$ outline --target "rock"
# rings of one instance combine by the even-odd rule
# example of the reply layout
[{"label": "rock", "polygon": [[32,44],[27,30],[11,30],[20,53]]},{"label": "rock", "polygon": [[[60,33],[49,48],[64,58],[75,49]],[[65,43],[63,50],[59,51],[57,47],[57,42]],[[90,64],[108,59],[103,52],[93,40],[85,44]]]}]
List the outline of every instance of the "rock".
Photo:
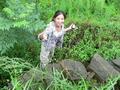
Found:
[{"label": "rock", "polygon": [[31,80],[37,82],[42,81],[43,77],[42,78],[43,74],[42,76],[42,71],[39,70],[35,68],[32,68],[32,69],[24,73],[20,78],[20,79],[22,83],[26,83],[28,80],[33,79]]},{"label": "rock", "polygon": [[93,72],[88,72],[87,75],[87,80],[90,80],[94,77],[95,73]]},{"label": "rock", "polygon": [[[23,86],[23,87],[28,84],[29,85],[28,88],[29,88],[29,90],[38,90],[39,88],[38,88],[40,86],[40,84],[44,84],[44,82],[43,82],[43,72],[40,69],[37,69],[37,68],[33,68],[30,70],[24,73],[23,75],[21,75],[19,79],[20,80],[20,82]],[[30,84],[30,85],[29,84]]]},{"label": "rock", "polygon": [[68,59],[69,60],[64,60],[60,62],[61,65],[63,69],[65,76],[70,80],[80,80],[82,76],[85,80],[87,76],[87,72],[86,69],[82,63],[77,61],[70,60]]},{"label": "rock", "polygon": [[114,69],[112,65],[111,65],[98,54],[95,54],[92,59],[89,65],[88,66],[89,69],[96,73],[96,75],[100,81],[101,80],[103,82],[107,80],[108,78],[112,76],[116,76],[120,75],[120,73],[116,70]]},{"label": "rock", "polygon": [[114,59],[116,60],[112,60],[112,64],[115,69],[120,72],[120,59]]}]

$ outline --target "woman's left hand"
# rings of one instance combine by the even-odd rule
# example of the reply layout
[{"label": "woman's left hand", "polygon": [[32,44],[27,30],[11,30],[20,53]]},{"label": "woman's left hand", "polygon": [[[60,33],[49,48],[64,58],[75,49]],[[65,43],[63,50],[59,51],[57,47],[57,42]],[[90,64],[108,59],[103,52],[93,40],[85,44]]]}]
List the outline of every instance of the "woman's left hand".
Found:
[{"label": "woman's left hand", "polygon": [[75,24],[72,23],[69,27],[71,29],[76,29],[77,28]]},{"label": "woman's left hand", "polygon": [[64,30],[66,31],[70,31],[72,29],[78,29],[78,27],[76,25],[72,23],[69,27]]}]

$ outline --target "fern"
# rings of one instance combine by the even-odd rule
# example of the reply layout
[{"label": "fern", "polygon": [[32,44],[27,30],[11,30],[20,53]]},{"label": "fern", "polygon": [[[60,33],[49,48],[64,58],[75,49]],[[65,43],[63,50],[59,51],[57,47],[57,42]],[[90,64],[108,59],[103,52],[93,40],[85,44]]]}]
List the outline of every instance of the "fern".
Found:
[{"label": "fern", "polygon": [[35,38],[33,34],[28,31],[24,30],[22,30],[18,28],[19,29],[10,29],[9,31],[5,30],[4,31],[0,31],[0,37],[1,35],[0,40],[0,53],[2,54],[6,53],[9,49],[14,47],[15,44],[20,44],[18,45],[25,46],[27,44],[32,42],[35,41]]},{"label": "fern", "polygon": [[[7,21],[5,22],[8,26],[9,24],[9,27],[14,28],[22,28],[33,31],[40,29],[44,27],[44,23],[43,21],[39,19],[40,15],[40,13],[38,12],[36,12],[35,2],[33,2],[29,3],[28,1],[22,2],[24,1],[15,0],[17,1],[12,0],[6,1],[7,6],[4,8],[3,7],[2,14],[0,17],[3,19],[2,21],[6,20],[4,19],[7,18]],[[3,28],[0,28],[1,30],[5,29],[5,25],[3,25]],[[2,26],[1,24],[3,23],[0,23],[0,26]],[[10,21],[10,25],[9,23]],[[34,26],[35,24],[35,28]],[[33,29],[30,29],[31,28]]]},{"label": "fern", "polygon": [[0,36],[1,34],[0,41],[0,54],[6,53],[10,48],[13,48],[16,43],[23,44],[23,45],[27,43],[29,43],[29,41],[31,41],[35,40],[33,33],[34,32],[35,32],[41,29],[45,26],[44,22],[41,20],[40,19],[40,13],[38,12],[36,12],[36,2],[31,1],[30,3],[30,1],[18,0],[6,0],[6,5],[2,10],[0,14]]}]

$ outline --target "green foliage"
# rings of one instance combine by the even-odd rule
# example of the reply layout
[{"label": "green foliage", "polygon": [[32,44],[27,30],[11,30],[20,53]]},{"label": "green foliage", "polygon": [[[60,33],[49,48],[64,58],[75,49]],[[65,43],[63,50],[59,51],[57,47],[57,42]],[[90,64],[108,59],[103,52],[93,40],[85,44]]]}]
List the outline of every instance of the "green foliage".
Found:
[{"label": "green foliage", "polygon": [[[19,79],[17,78],[19,77],[12,77],[12,76],[11,74],[12,83],[13,87],[12,90],[23,90],[32,89],[36,87],[37,90],[50,90],[48,89],[53,90],[69,90],[67,89],[72,90],[90,90],[88,89],[93,90],[112,90],[113,88],[113,90],[116,88],[114,87],[120,79],[120,77],[119,76],[114,78],[109,78],[109,80],[105,83],[102,84],[93,82],[92,81],[88,81],[83,78],[77,82],[72,81],[74,82],[67,80],[63,75],[61,71],[61,73],[56,70],[53,69],[53,73],[51,74],[52,80],[50,84],[45,88],[44,84],[41,84],[41,82],[37,83],[33,81],[33,77],[31,77],[24,86],[21,84]],[[44,72],[44,75],[48,74],[48,72]],[[39,72],[40,70],[36,68]],[[34,77],[34,74],[33,75]]]},{"label": "green foliage", "polygon": [[0,67],[3,71],[10,72],[8,73],[15,75],[13,74],[17,74],[21,73],[24,68],[29,69],[33,66],[32,65],[26,62],[25,61],[25,60],[18,58],[14,58],[4,57],[0,57]]},{"label": "green foliage", "polygon": [[0,48],[1,54],[5,53],[7,49],[8,50],[11,46],[12,48],[15,42],[16,44],[17,40],[15,39],[15,35],[17,34],[13,34],[12,30],[11,32],[9,31],[0,31],[0,37],[1,35],[0,40]]},{"label": "green foliage", "polygon": [[120,82],[120,76],[118,76],[114,78],[110,78],[105,85],[101,85],[97,90],[115,90],[115,87],[114,86],[118,83],[116,82]]},{"label": "green foliage", "polygon": [[[8,30],[11,28],[19,28],[26,29],[32,31],[38,30],[39,29],[43,27],[44,26],[43,23],[39,18],[40,14],[37,12],[36,11],[35,2],[30,2],[24,1],[20,0],[22,1],[16,0],[18,1],[10,0],[8,1],[6,1],[6,7],[4,7],[2,11],[1,18],[0,29],[2,30],[6,29],[5,30],[7,29]],[[6,24],[7,26],[7,27],[5,26]]]},{"label": "green foliage", "polygon": [[[118,0],[1,0],[0,3],[0,56],[19,57],[19,58],[0,57],[0,75],[4,77],[4,71],[5,72],[11,72],[10,76],[12,83],[13,87],[14,86],[13,90],[15,89],[17,90],[21,89],[21,85],[19,82],[17,75],[19,76],[25,68],[33,67],[24,61],[31,63],[34,65],[38,65],[39,60],[40,44],[42,44],[37,41],[37,36],[38,32],[42,30],[45,26],[45,23],[49,23],[51,20],[53,15],[56,10],[62,10],[66,12],[67,14],[68,19],[67,17],[65,24],[67,26],[71,23],[75,23],[79,28],[78,30],[72,31],[66,34],[65,38],[64,39],[64,44],[62,49],[57,49],[54,58],[56,60],[61,60],[65,58],[72,58],[76,60],[85,61],[89,61],[96,52],[97,52],[103,56],[106,60],[111,60],[120,57],[120,5],[120,1]],[[63,77],[57,72],[55,72],[53,76],[53,81],[50,85],[57,90],[61,89],[68,90],[68,89],[72,90],[76,89],[81,90],[89,90],[90,88],[99,90],[103,90],[112,89],[116,83],[118,79],[117,77],[113,80],[108,81],[108,84],[98,87],[92,87],[91,83],[83,79],[79,82],[80,83],[75,84],[67,80]],[[29,86],[34,84],[31,79],[26,85],[27,86],[23,89],[27,89]],[[37,83],[39,88],[39,90],[43,90],[45,89],[40,87],[43,87]],[[7,89],[7,87],[4,87],[3,90]],[[18,59],[22,58],[26,60]],[[5,76],[9,78],[9,73],[8,76]]]},{"label": "green foliage", "polygon": [[31,42],[36,39],[32,39],[34,38],[33,32],[34,32],[44,27],[44,25],[43,21],[40,20],[40,13],[36,11],[36,2],[24,1],[25,0],[18,1],[20,0],[13,1],[15,0],[8,0],[10,1],[6,1],[5,5],[2,10],[0,14],[0,36],[1,34],[0,41],[0,53],[1,55],[5,53],[11,48],[13,48],[16,43],[19,44],[20,44],[24,47],[25,44],[28,43],[30,44],[30,40]]},{"label": "green foliage", "polygon": [[[117,6],[118,0],[83,0],[64,0],[58,1],[60,0],[53,1],[55,0],[49,0],[48,2],[46,1],[41,1],[40,4],[41,14],[43,14],[45,15],[41,17],[47,22],[51,20],[51,16],[53,15],[55,11],[59,9],[64,11],[66,12],[68,17],[66,21],[66,25],[67,25],[71,22],[73,22],[77,24],[77,26],[83,27],[82,28],[77,30],[77,31],[67,34],[65,38],[64,47],[62,50],[58,49],[56,54],[55,52],[55,59],[71,58],[84,61],[90,60],[94,53],[99,52],[103,57],[107,59],[107,60],[117,58],[119,57],[119,42],[120,34],[119,36],[120,30],[120,26],[119,21],[120,13],[118,10],[119,7]],[[43,8],[46,8],[49,7],[49,10]],[[110,49],[109,45],[113,45],[111,47]],[[84,23],[84,25],[81,24]]]},{"label": "green foliage", "polygon": [[[49,21],[51,20],[51,16],[53,15],[55,11],[60,9],[61,10],[65,11],[66,12],[68,17],[70,18],[68,19],[72,19],[72,21],[80,19],[79,20],[80,22],[82,18],[83,20],[87,18],[89,18],[94,15],[95,16],[99,17],[99,18],[101,17],[108,18],[118,13],[118,11],[117,11],[114,3],[117,1],[119,0],[117,0],[114,2],[107,0],[83,0],[85,1],[81,0],[60,0],[62,1],[57,0],[53,1],[55,0],[43,0],[45,1],[41,1],[40,4],[41,14],[43,14],[45,15],[41,17],[44,18],[45,22],[46,20]],[[47,9],[44,9],[45,8]]]},{"label": "green foliage", "polygon": [[[0,50],[2,55],[8,51],[11,51],[11,48],[14,49],[18,50],[18,48],[22,48],[18,53],[17,56],[20,56],[27,55],[28,59],[30,55],[31,58],[31,54],[27,54],[25,54],[26,50],[29,50],[23,46],[25,45],[32,44],[32,42],[27,43],[29,42],[27,41],[32,41],[36,39],[29,38],[27,37],[31,37],[28,35],[34,36],[31,34],[27,35],[24,38],[25,41],[21,42],[18,42],[23,39],[23,35],[22,34],[18,35],[17,33],[19,29],[21,33],[28,33],[32,31],[38,30],[43,27],[44,27],[41,20],[44,20],[47,24],[49,20],[50,21],[52,16],[56,10],[60,9],[66,12],[68,17],[66,21],[66,25],[70,23],[70,22],[74,22],[82,27],[83,28],[79,29],[81,32],[76,31],[73,33],[68,34],[65,39],[65,45],[64,49],[60,50],[59,51],[58,56],[55,56],[55,58],[59,58],[60,59],[65,58],[69,58],[69,57],[77,59],[81,59],[82,61],[87,60],[96,52],[98,52],[102,54],[106,59],[112,59],[118,57],[119,57],[119,50],[116,49],[120,48],[115,46],[118,45],[120,35],[119,34],[120,30],[119,17],[119,13],[115,5],[116,1],[108,0],[79,0],[74,1],[72,0],[66,0],[58,1],[60,0],[53,1],[55,0],[38,1],[40,0],[32,1],[33,0],[27,1],[23,0],[19,1],[10,0],[5,2],[4,6],[0,15],[0,21],[3,23],[0,23],[0,28],[2,36],[0,39],[1,39],[0,43]],[[111,47],[115,47],[117,48],[112,48],[112,53],[109,53],[110,51],[107,45],[113,44],[114,43],[116,44]],[[88,26],[86,27],[81,25],[82,22],[87,22]],[[117,41],[113,42],[110,42],[110,40],[113,40],[117,38]],[[74,40],[73,39],[78,37],[78,41]],[[91,26],[93,29],[91,33],[90,31]],[[98,26],[100,30],[96,29],[96,26]],[[94,33],[94,31],[99,31],[99,33]],[[84,33],[84,36],[80,35],[80,33]],[[96,35],[94,39],[96,39],[97,40],[93,40],[94,34],[95,35]],[[38,50],[38,47],[36,47],[37,43],[33,46],[37,48]],[[71,42],[77,42],[75,45]],[[23,55],[20,54],[19,52],[23,52]],[[12,35],[13,32],[16,35]],[[15,36],[20,36],[18,40],[18,37]],[[104,40],[104,38],[109,40]],[[114,50],[116,52],[113,54]],[[66,55],[65,51],[66,52],[68,53]],[[16,54],[16,50],[15,53],[13,54]],[[79,35],[80,37],[77,36]]]},{"label": "green foliage", "polygon": [[[119,48],[120,44],[119,45],[120,35],[120,28],[118,24],[115,25],[115,23],[111,21],[111,22],[103,25],[99,25],[93,21],[94,22],[86,21],[81,24],[79,29],[74,31],[72,31],[65,36],[64,47],[62,50],[58,50],[56,54],[55,52],[55,58],[59,58],[59,60],[60,60],[64,58],[71,58],[82,61],[89,61],[96,52],[102,55],[106,60],[110,60],[115,59],[120,57],[120,52]],[[61,56],[61,59],[60,58]]]},{"label": "green foliage", "polygon": [[4,8],[5,4],[5,1],[7,0],[0,0],[0,11]]},{"label": "green foliage", "polygon": [[[9,84],[12,78],[12,83],[14,83],[15,85],[15,82],[17,87],[18,85],[17,86],[18,82],[16,81],[17,79],[15,78],[18,78],[21,73],[23,73],[24,70],[27,70],[33,67],[30,63],[28,63],[24,60],[20,58],[14,58],[4,57],[0,57],[0,78],[2,78],[1,81],[3,82],[1,82],[0,83],[2,88],[2,83],[4,83],[5,86],[8,82]],[[3,79],[3,81],[2,80]]]},{"label": "green foliage", "polygon": [[17,43],[18,46],[18,43],[20,47],[21,45],[23,48],[28,44],[29,44],[34,41],[35,41],[35,36],[34,38],[33,34],[28,31],[20,29],[10,29],[9,31],[5,30],[2,31],[1,29],[0,33],[1,37],[0,38],[0,50],[1,54],[4,54],[9,50],[14,48]]},{"label": "green foliage", "polygon": [[104,58],[108,60],[112,60],[120,57],[120,45],[119,41],[110,41],[102,45],[98,51],[98,52],[102,54]]},{"label": "green foliage", "polygon": [[79,59],[77,60],[84,61],[89,61],[92,56],[92,54],[93,56],[96,50],[94,45],[95,44],[89,41],[86,43],[85,44],[82,40],[81,43],[77,45],[73,48],[70,50],[70,55],[72,58],[76,58],[76,60]]}]

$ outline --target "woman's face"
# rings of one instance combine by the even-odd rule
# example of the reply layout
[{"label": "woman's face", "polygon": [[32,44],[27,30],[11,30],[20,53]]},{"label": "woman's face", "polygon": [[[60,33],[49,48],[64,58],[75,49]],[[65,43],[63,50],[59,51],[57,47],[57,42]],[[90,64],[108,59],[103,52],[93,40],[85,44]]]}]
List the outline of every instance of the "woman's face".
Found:
[{"label": "woman's face", "polygon": [[62,14],[58,15],[54,20],[55,24],[57,27],[61,27],[64,22],[64,15]]}]

